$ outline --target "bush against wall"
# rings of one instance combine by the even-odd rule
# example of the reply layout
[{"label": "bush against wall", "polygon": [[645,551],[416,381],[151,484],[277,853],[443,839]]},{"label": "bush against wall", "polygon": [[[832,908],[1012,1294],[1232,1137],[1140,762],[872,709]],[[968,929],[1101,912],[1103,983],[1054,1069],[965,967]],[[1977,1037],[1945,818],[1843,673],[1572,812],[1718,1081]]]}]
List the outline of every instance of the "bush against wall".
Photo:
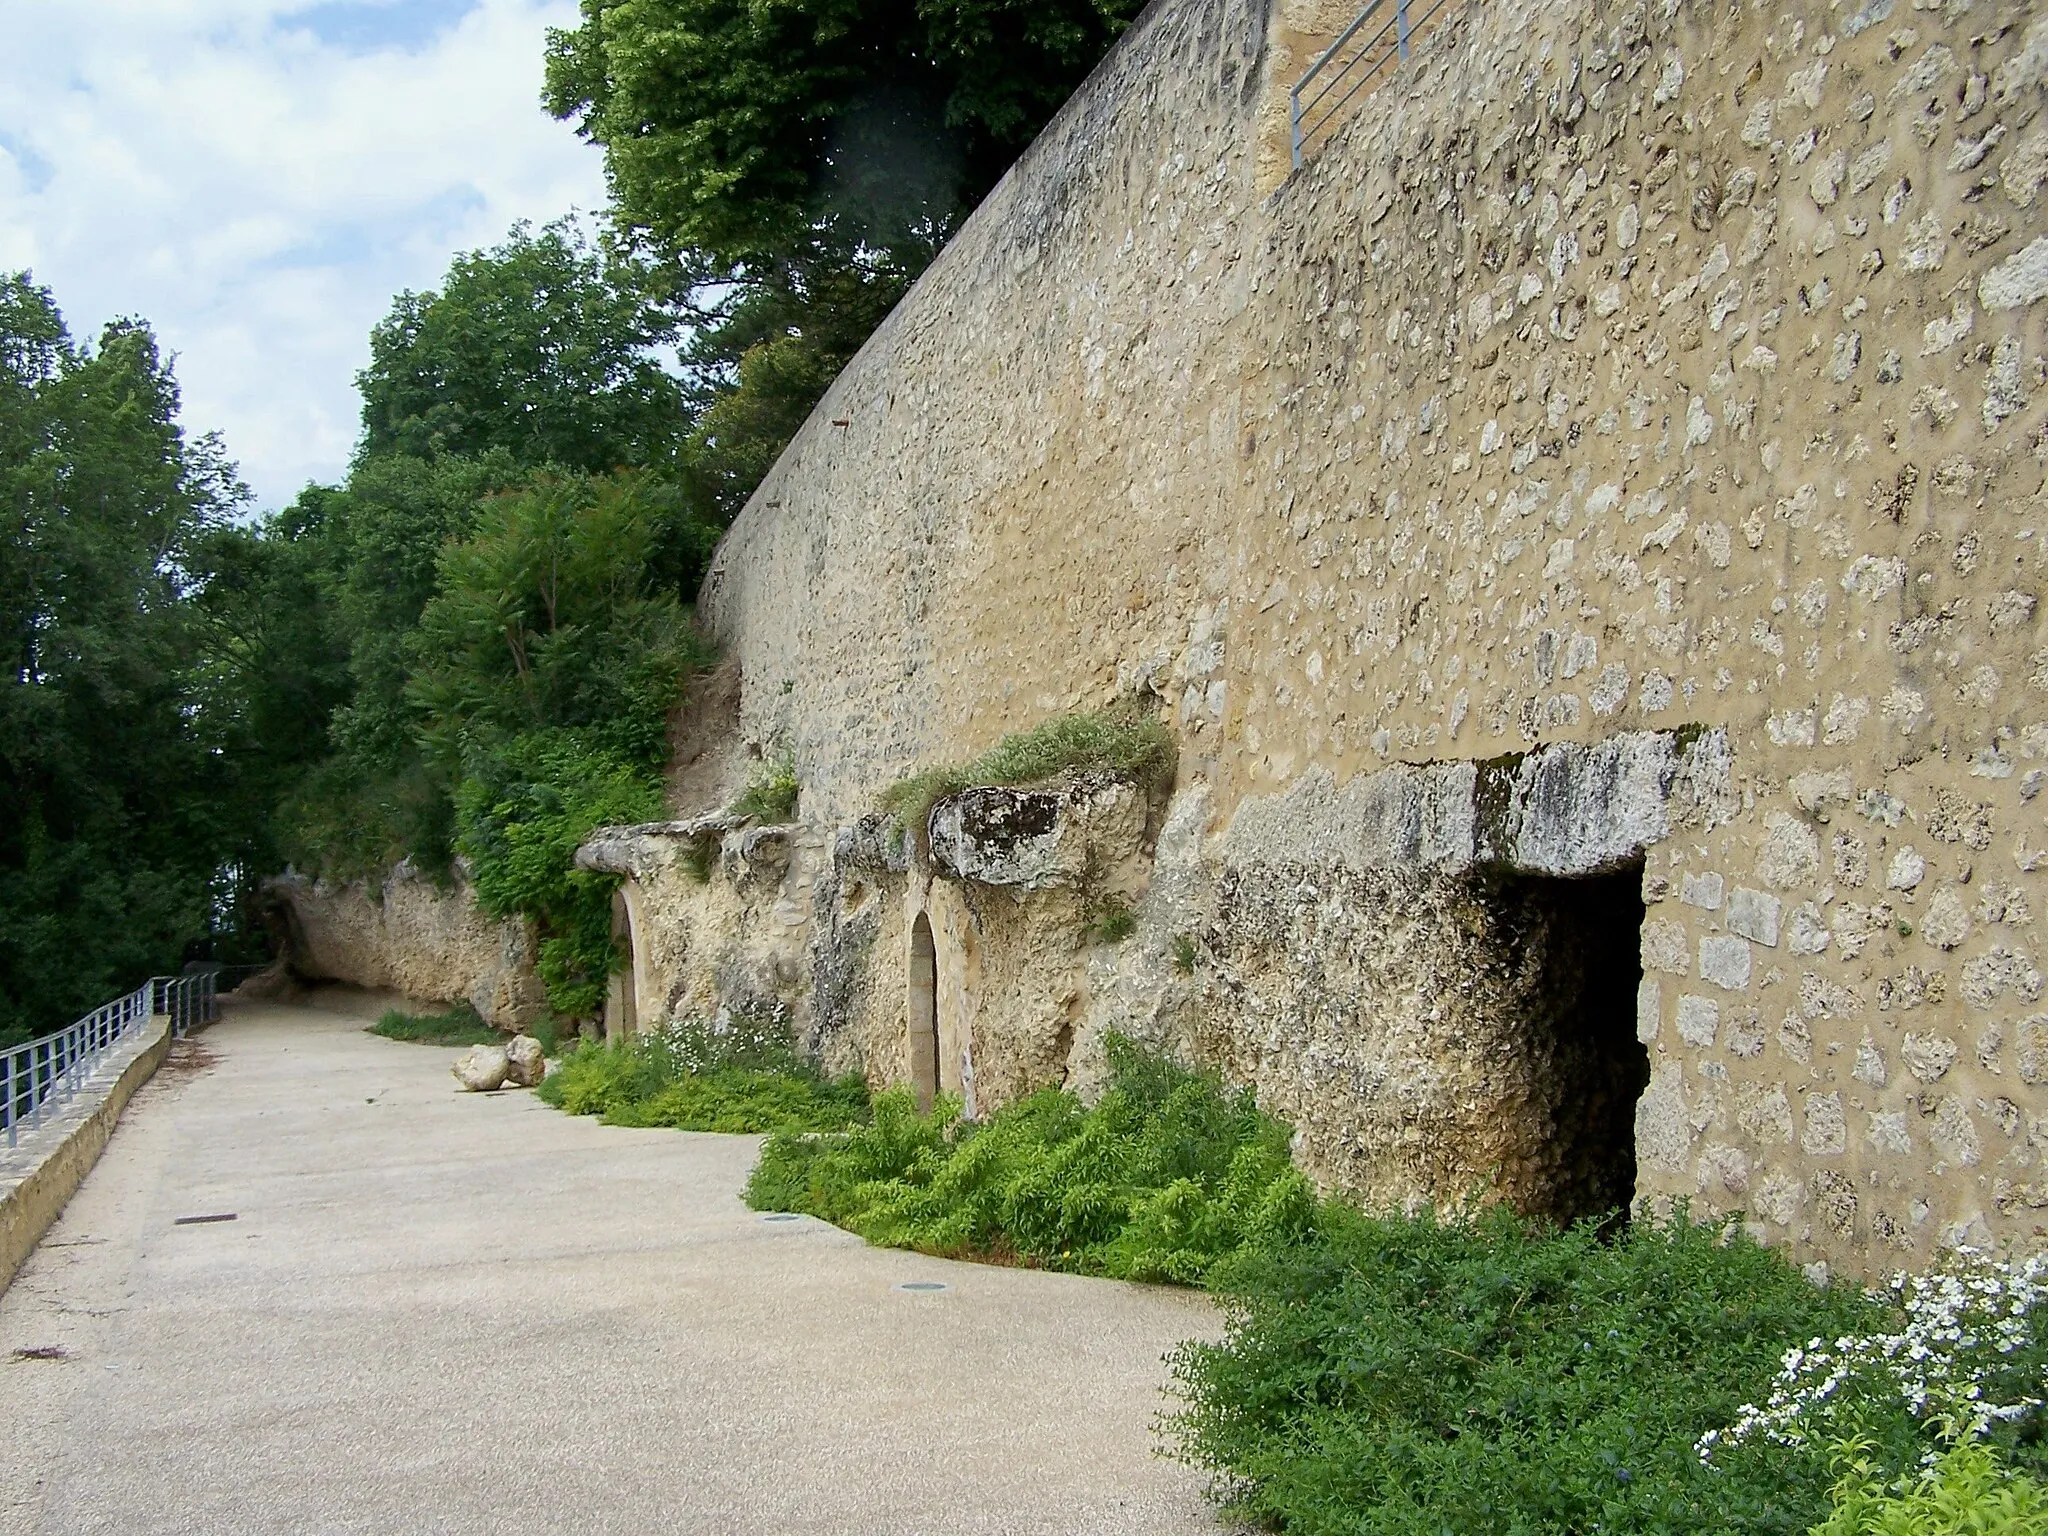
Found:
[{"label": "bush against wall", "polygon": [[[1289,1131],[1219,1081],[1113,1040],[1110,1087],[1094,1108],[1049,1089],[970,1126],[951,1103],[922,1115],[901,1089],[877,1098],[872,1122],[839,1136],[779,1135],[768,1142],[746,1192],[754,1209],[806,1211],[886,1246],[1089,1274],[1207,1286],[1225,1305],[1224,1338],[1185,1345],[1171,1359],[1181,1407],[1165,1425],[1174,1452],[1211,1475],[1224,1503],[1261,1527],[1319,1536],[1461,1532],[1799,1533],[1830,1519],[1829,1533],[1978,1531],[1979,1525],[1926,1523],[1934,1506],[2012,1516],[1982,1530],[2032,1531],[2037,1489],[2021,1475],[2047,1458],[2036,1426],[2007,1411],[2048,1363],[2048,1335],[2024,1277],[1988,1300],[1981,1273],[1964,1285],[1984,1316],[1952,1307],[1927,1328],[1957,1338],[1908,1362],[1913,1328],[1902,1299],[1954,1296],[1946,1282],[1874,1292],[1816,1286],[1778,1254],[1720,1226],[1585,1223],[1564,1231],[1493,1205],[1440,1215],[1372,1216],[1317,1196],[1287,1159]],[[1909,1390],[1843,1394],[1858,1410],[1826,1436],[1766,1435],[1763,1420],[1801,1389],[1803,1361],[1846,1353],[1896,1360],[1905,1377],[1990,1389],[1988,1461],[1947,1459],[1931,1479],[1920,1466],[1944,1455],[1944,1431]],[[1859,1472],[1846,1481],[1832,1454],[1853,1422]],[[1779,1372],[1769,1410],[1749,1407]]]},{"label": "bush against wall", "polygon": [[569,1113],[599,1116],[606,1124],[727,1133],[840,1131],[864,1121],[869,1113],[869,1091],[857,1074],[829,1081],[792,1045],[785,1016],[757,1017],[741,1014],[714,1025],[679,1020],[656,1032],[616,1046],[589,1043],[570,1053],[539,1089],[541,1099]]},{"label": "bush against wall", "polygon": [[[1854,1340],[1901,1337],[1909,1329],[1894,1292],[1815,1286],[1778,1254],[1722,1227],[1638,1224],[1607,1237],[1592,1223],[1557,1232],[1497,1208],[1452,1219],[1372,1217],[1326,1204],[1307,1242],[1239,1255],[1210,1275],[1227,1309],[1223,1340],[1185,1345],[1173,1359],[1183,1406],[1170,1429],[1181,1456],[1212,1473],[1237,1511],[1290,1532],[1430,1535],[1447,1530],[1799,1533],[1829,1518],[1829,1531],[1937,1532],[1951,1527],[1918,1521],[1938,1492],[1919,1472],[1948,1445],[1948,1425],[1898,1391],[1844,1392],[1856,1411],[1810,1436],[1761,1433],[1760,1388],[1824,1349],[1854,1353]],[[2001,1420],[1985,1461],[1954,1462],[1937,1482],[1950,1493],[2003,1486],[1999,1456],[2032,1471],[2045,1460],[2038,1425]],[[2043,1379],[2048,1317],[2027,1312],[1997,1370],[2001,1387]],[[1967,1327],[1942,1345],[1923,1339],[1919,1372],[1955,1376],[1929,1357],[1971,1359],[1977,1347]],[[1854,1449],[1854,1476],[1839,1482],[1836,1451]]]},{"label": "bush against wall", "polygon": [[1129,1279],[1199,1284],[1217,1260],[1240,1249],[1290,1243],[1308,1227],[1315,1207],[1314,1191],[1288,1161],[1288,1130],[1258,1110],[1251,1096],[1112,1037],[1110,1088],[1092,1109],[1064,1090],[1046,1089],[976,1125],[959,1121],[957,1102],[921,1116],[907,1091],[895,1090],[876,1099],[873,1123],[836,1140],[779,1136],[769,1143],[746,1189],[755,1209],[806,1211],[886,1246]]}]

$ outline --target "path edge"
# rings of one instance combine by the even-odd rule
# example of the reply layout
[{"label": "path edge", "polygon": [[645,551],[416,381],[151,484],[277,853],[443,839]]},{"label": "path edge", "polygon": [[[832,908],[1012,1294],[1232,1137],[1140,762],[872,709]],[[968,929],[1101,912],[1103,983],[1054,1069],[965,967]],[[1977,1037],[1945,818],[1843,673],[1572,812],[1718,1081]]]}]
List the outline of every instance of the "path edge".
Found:
[{"label": "path edge", "polygon": [[50,1143],[27,1172],[0,1177],[0,1296],[4,1296],[15,1277],[98,1160],[132,1094],[155,1074],[169,1053],[173,1038],[169,1016],[157,1015],[138,1036],[126,1062],[103,1093],[87,1093],[70,1103],[39,1138]]}]

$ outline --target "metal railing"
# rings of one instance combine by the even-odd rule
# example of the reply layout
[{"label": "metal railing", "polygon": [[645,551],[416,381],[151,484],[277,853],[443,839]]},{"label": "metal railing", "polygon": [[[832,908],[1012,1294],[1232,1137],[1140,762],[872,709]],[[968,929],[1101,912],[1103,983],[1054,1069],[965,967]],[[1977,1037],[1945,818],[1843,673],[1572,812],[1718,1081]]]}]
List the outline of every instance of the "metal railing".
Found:
[{"label": "metal railing", "polygon": [[1408,61],[1417,38],[1441,15],[1460,6],[1464,0],[1370,0],[1360,14],[1312,64],[1290,91],[1290,125],[1293,168],[1301,168],[1310,139],[1333,128],[1339,114],[1389,67]]},{"label": "metal railing", "polygon": [[182,1037],[194,1026],[213,1021],[218,1015],[215,971],[152,978],[127,995],[99,1007],[67,1028],[0,1052],[0,1124],[9,1147],[16,1145],[21,1127],[39,1128],[48,1116],[88,1085],[101,1058],[115,1045],[155,1017],[168,1016],[174,1036]]}]

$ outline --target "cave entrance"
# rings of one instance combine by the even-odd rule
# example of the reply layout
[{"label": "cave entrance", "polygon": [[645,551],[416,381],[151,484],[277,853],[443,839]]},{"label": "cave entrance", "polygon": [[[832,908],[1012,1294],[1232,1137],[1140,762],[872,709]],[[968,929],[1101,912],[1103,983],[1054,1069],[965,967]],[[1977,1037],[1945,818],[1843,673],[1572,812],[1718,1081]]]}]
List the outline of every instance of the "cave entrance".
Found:
[{"label": "cave entrance", "polygon": [[936,949],[928,916],[921,912],[915,918],[911,931],[907,1006],[910,1079],[920,1111],[930,1111],[938,1090],[939,1060]]},{"label": "cave entrance", "polygon": [[1625,1223],[1636,1186],[1635,1110],[1650,1078],[1649,1054],[1637,1035],[1636,1009],[1641,976],[1640,933],[1645,914],[1640,862],[1609,874],[1578,879],[1508,874],[1490,892],[1502,934],[1521,977],[1522,1043],[1532,1089],[1529,1110],[1548,1119],[1539,1170],[1518,1201],[1526,1211],[1565,1223],[1615,1213]]},{"label": "cave entrance", "polygon": [[608,980],[604,1022],[607,1043],[621,1044],[638,1033],[636,970],[637,957],[630,906],[623,887],[614,893],[612,905],[612,934],[615,944],[624,950],[626,965],[612,972]]}]

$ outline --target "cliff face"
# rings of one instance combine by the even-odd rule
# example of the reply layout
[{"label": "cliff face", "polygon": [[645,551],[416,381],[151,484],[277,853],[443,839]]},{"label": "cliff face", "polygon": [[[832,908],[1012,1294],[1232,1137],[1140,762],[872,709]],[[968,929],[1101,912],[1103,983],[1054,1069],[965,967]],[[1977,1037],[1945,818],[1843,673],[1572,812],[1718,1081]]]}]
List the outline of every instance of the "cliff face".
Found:
[{"label": "cliff face", "polygon": [[334,980],[374,990],[392,991],[424,1003],[470,1003],[482,1018],[507,1032],[525,1027],[545,1013],[545,992],[534,973],[531,939],[522,923],[493,923],[477,909],[472,891],[462,882],[443,889],[401,865],[379,883],[357,882],[337,886],[289,875],[271,883],[270,894],[284,907],[288,929],[288,960],[294,972],[304,978]]},{"label": "cliff face", "polygon": [[[721,547],[702,604],[743,673],[740,733],[797,764],[803,804],[771,870],[720,830],[708,861],[632,860],[641,1017],[772,999],[826,1052],[883,1080],[922,1073],[989,1104],[1045,1081],[1092,1082],[1109,1027],[1217,1060],[1300,1126],[1303,1165],[1378,1202],[1458,1197],[1476,1184],[1565,1215],[1620,1199],[1735,1211],[1803,1257],[1875,1270],[1960,1238],[2032,1241],[2048,1197],[2048,1032],[2035,926],[2048,850],[2048,653],[2040,612],[2048,376],[2048,25],[2021,3],[1718,5],[1516,0],[1457,11],[1283,182],[1286,84],[1336,19],[1323,7],[1193,0],[1152,8],[834,386]],[[1132,833],[1070,795],[1054,812],[1085,858],[1069,877],[1015,880],[1031,849],[895,844],[869,813],[886,783],[1058,713],[1134,692],[1153,701],[1182,745],[1179,785]],[[1110,893],[1132,904],[1137,932],[1110,944],[1088,917]]]}]

